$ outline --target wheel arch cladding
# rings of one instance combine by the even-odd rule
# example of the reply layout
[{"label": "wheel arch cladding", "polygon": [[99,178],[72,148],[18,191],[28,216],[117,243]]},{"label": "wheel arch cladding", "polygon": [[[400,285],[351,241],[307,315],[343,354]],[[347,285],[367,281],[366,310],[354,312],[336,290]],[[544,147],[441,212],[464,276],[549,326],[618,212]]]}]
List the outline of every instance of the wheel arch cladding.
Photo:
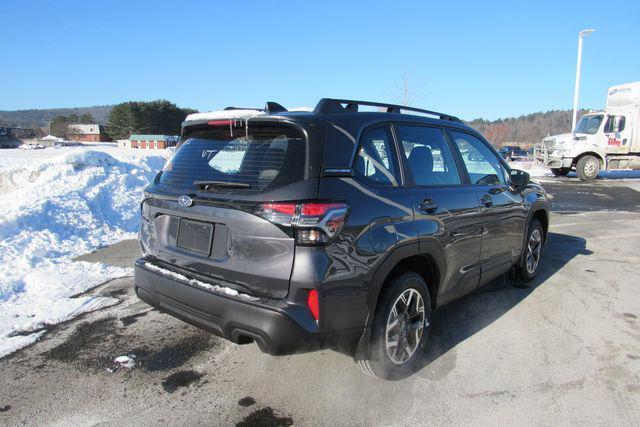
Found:
[{"label": "wheel arch cladding", "polygon": [[534,212],[531,219],[532,220],[538,220],[541,224],[543,228],[545,242],[546,240],[548,235],[549,221],[547,212],[543,209],[539,209],[535,211]]},{"label": "wheel arch cladding", "polygon": [[371,337],[371,327],[380,298],[382,293],[392,278],[406,271],[414,271],[421,276],[427,285],[430,295],[430,301],[432,310],[436,307],[437,297],[441,279],[445,267],[444,260],[438,252],[433,253],[429,252],[420,254],[418,244],[415,243],[398,248],[391,253],[372,281],[372,286],[369,296],[369,312],[366,324],[357,346],[354,356],[355,360],[366,360],[368,356],[369,344]]},{"label": "wheel arch cladding", "polygon": [[430,301],[432,309],[436,307],[437,295],[439,290],[440,278],[440,273],[437,262],[431,254],[418,254],[398,259],[393,267],[385,277],[376,295],[376,304],[371,313],[371,318],[380,299],[380,296],[394,278],[406,272],[414,272],[422,277],[426,284],[430,294]]}]

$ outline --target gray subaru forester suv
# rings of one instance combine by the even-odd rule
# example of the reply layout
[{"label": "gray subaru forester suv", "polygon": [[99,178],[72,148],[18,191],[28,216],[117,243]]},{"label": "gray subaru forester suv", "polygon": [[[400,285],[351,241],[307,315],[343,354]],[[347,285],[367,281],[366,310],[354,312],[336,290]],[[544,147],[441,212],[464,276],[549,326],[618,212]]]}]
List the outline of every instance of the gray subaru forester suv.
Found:
[{"label": "gray subaru forester suv", "polygon": [[257,343],[262,351],[278,355],[329,347],[351,354],[365,372],[385,379],[403,378],[421,367],[433,310],[514,269],[527,281],[537,274],[549,224],[546,192],[524,172],[511,169],[482,136],[453,116],[403,106],[348,100],[322,99],[313,112],[291,112],[271,101],[262,109],[235,109],[190,115],[184,123],[180,143],[175,153],[145,192],[139,240],[144,255],[135,264],[135,291],[140,298],[158,309],[238,344]]}]

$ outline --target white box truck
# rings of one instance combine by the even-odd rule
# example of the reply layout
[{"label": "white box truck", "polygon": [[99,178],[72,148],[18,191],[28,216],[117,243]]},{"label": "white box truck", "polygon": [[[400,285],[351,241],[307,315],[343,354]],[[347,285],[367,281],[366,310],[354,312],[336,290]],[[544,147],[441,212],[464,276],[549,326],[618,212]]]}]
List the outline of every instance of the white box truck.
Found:
[{"label": "white box truck", "polygon": [[550,168],[554,176],[564,176],[574,168],[580,180],[590,180],[596,178],[600,170],[613,170],[640,169],[640,81],[609,87],[607,94],[606,109],[602,111],[591,111],[581,117],[572,133],[556,135],[545,138],[535,148],[535,158]]}]

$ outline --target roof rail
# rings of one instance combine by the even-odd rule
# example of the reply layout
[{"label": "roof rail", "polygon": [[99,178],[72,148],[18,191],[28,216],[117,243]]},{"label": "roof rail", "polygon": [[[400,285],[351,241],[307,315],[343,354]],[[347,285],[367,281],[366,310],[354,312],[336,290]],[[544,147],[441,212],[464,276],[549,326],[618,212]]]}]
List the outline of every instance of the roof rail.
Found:
[{"label": "roof rail", "polygon": [[288,111],[286,108],[276,102],[268,101],[263,109],[257,108],[249,108],[235,107],[231,106],[224,108],[224,111],[241,110],[248,110],[263,111],[268,114],[271,113],[285,112]]},{"label": "roof rail", "polygon": [[[369,106],[386,108],[386,113],[401,113],[402,110],[418,112],[438,117],[440,119],[455,122],[461,122],[461,120],[454,116],[433,111],[395,104],[382,103],[365,101],[350,100],[326,98],[322,98],[315,107],[314,112],[318,114],[334,114],[339,113],[358,112],[358,105]],[[346,106],[341,105],[346,103]]]}]

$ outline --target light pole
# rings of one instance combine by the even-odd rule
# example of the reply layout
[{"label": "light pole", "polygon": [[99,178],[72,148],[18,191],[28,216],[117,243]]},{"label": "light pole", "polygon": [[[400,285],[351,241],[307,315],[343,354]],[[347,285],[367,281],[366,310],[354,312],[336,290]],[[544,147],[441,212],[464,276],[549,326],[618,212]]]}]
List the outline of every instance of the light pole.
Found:
[{"label": "light pole", "polygon": [[574,94],[573,114],[572,119],[572,125],[571,132],[573,132],[576,126],[578,103],[581,65],[582,47],[583,37],[595,31],[594,29],[587,29],[579,32],[578,48],[578,52],[576,72],[576,76]]}]

